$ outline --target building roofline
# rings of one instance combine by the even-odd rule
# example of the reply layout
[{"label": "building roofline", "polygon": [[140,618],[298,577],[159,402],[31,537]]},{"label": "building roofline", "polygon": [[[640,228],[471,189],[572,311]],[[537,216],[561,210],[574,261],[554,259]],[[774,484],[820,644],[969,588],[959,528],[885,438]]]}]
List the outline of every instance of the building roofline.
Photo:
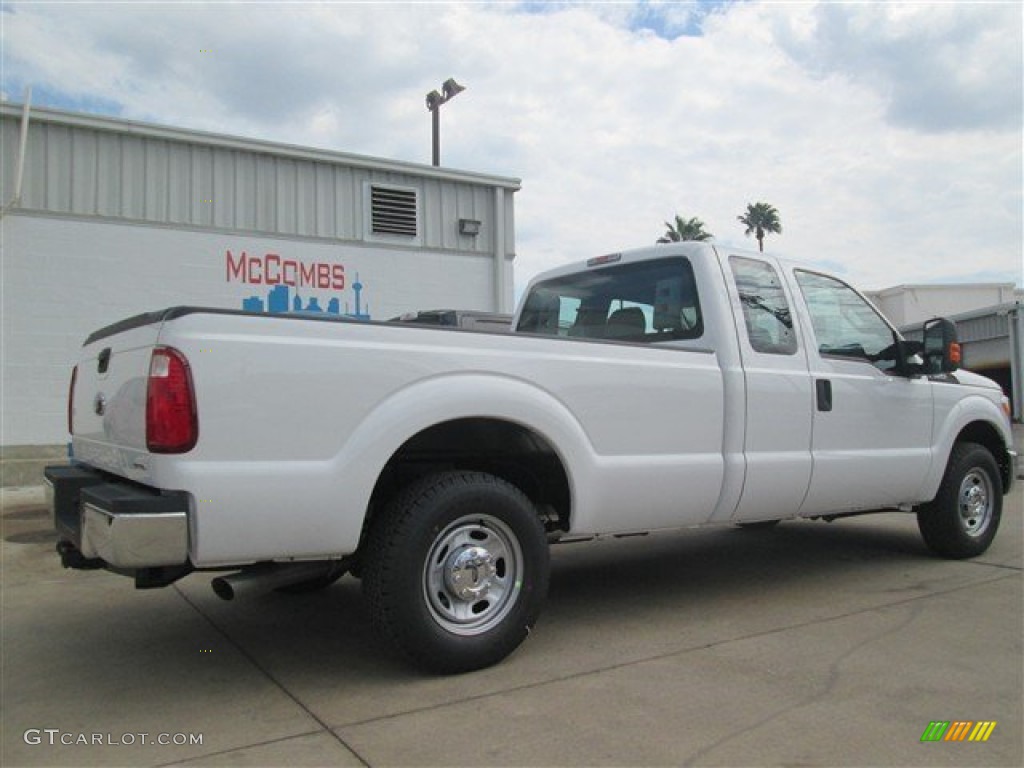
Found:
[{"label": "building roofline", "polygon": [[[41,122],[173,141],[273,155],[317,162],[323,162],[373,170],[407,174],[442,180],[496,187],[518,191],[521,187],[521,179],[446,168],[301,146],[204,131],[173,127],[121,118],[30,106],[29,121]],[[12,102],[0,102],[0,116],[21,118],[24,108],[24,104]]]},{"label": "building roofline", "polygon": [[904,291],[929,290],[957,288],[1009,288],[1017,290],[1017,285],[1013,282],[1008,281],[1004,282],[983,282],[961,283],[939,283],[917,284],[902,284],[885,288],[864,291],[873,295],[882,296],[892,295]]},{"label": "building roofline", "polygon": [[[1024,305],[1019,301],[1015,301],[994,305],[980,309],[960,313],[949,316],[949,319],[955,323],[990,316],[1008,315],[1012,312],[1020,313]],[[900,327],[900,331],[913,331],[920,330],[926,322],[930,322],[930,319],[909,324]]]}]

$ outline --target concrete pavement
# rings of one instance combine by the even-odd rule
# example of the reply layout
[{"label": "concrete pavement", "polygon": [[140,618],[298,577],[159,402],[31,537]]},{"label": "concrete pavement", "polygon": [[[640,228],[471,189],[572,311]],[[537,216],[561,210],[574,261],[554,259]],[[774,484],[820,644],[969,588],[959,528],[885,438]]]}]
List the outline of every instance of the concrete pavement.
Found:
[{"label": "concrete pavement", "polygon": [[[449,678],[421,676],[384,652],[371,637],[357,582],[348,577],[322,593],[299,596],[261,594],[224,603],[209,590],[210,575],[194,574],[170,588],[143,593],[112,573],[61,571],[38,493],[4,493],[2,558],[2,765],[711,765],[1024,765],[1022,642],[1024,626],[1024,515],[1020,482],[1006,502],[1001,531],[989,553],[973,561],[943,561],[927,554],[911,515],[889,514],[838,521],[785,523],[770,531],[718,529],[555,547],[550,600],[533,635],[512,657],[493,669]],[[921,743],[922,732],[934,720],[997,721],[986,743]]]}]

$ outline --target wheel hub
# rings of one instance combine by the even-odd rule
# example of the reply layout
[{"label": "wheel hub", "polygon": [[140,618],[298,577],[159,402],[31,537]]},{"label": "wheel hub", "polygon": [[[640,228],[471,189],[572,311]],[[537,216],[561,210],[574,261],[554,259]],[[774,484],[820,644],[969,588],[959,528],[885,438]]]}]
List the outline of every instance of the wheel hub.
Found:
[{"label": "wheel hub", "polygon": [[991,511],[991,506],[989,490],[986,479],[977,472],[971,472],[963,480],[960,491],[960,513],[966,532],[972,536],[981,533],[987,527]]},{"label": "wheel hub", "polygon": [[499,519],[489,515],[472,514],[455,520],[438,533],[427,555],[422,574],[422,587],[427,606],[438,625],[452,633],[467,636],[483,634],[501,622],[514,607],[520,594],[524,560],[521,547],[511,528]]},{"label": "wheel hub", "polygon": [[449,591],[462,600],[476,600],[484,597],[490,589],[496,573],[493,555],[482,546],[471,546],[456,551],[450,555],[445,568],[445,581]]}]

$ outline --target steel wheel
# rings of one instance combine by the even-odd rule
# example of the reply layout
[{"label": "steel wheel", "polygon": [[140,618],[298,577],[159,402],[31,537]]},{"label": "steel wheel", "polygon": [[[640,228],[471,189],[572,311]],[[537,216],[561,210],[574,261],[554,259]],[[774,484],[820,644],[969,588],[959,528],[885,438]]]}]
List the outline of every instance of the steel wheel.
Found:
[{"label": "steel wheel", "polygon": [[992,500],[995,496],[990,475],[978,468],[973,468],[963,478],[958,495],[960,519],[965,533],[969,536],[976,537],[984,535],[992,519]]},{"label": "steel wheel", "polygon": [[466,516],[455,521],[437,537],[425,563],[423,573],[424,594],[432,616],[445,629],[457,635],[477,635],[487,632],[504,618],[514,604],[521,586],[523,555],[517,539],[510,529],[498,519],[488,516]]}]

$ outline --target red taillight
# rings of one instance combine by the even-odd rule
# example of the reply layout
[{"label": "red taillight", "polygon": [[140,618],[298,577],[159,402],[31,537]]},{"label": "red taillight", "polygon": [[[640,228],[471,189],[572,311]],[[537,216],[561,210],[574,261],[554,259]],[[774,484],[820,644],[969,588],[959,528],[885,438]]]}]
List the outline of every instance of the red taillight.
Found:
[{"label": "red taillight", "polygon": [[188,363],[182,354],[176,350],[165,347],[158,347],[152,352],[147,389],[146,412],[146,435],[148,451],[155,453],[181,453],[189,451],[195,446],[198,436],[198,421],[193,387]]},{"label": "red taillight", "polygon": [[77,365],[73,367],[69,388],[67,411],[67,418],[68,432],[73,435],[74,431],[73,426],[73,407],[76,381],[77,377]]}]

